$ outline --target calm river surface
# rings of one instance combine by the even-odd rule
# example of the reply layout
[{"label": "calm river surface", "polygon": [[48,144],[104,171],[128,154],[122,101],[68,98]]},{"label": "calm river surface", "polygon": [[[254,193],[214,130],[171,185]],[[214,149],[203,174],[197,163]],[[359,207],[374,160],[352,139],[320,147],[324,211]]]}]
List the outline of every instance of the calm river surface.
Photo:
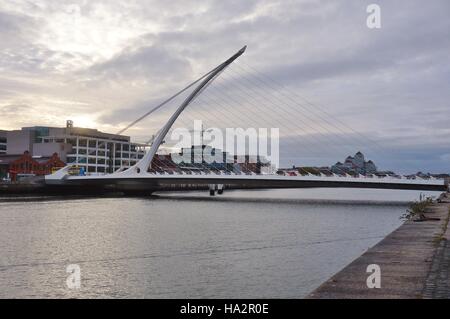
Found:
[{"label": "calm river surface", "polygon": [[[100,298],[297,298],[303,297],[401,224],[400,216],[404,213],[409,201],[418,199],[419,192],[405,191],[350,190],[309,189],[303,190],[237,191],[210,198],[206,192],[161,194],[150,198],[94,198],[90,199],[36,198],[0,198],[0,298],[20,297],[69,298],[75,297]],[[81,288],[77,290],[68,289],[66,283],[68,264],[78,264],[81,270]]]}]

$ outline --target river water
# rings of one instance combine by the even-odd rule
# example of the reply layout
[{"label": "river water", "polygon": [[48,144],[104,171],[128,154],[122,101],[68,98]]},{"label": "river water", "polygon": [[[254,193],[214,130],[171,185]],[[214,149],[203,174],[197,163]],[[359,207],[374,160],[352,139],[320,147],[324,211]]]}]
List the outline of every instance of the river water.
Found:
[{"label": "river water", "polygon": [[[210,298],[302,298],[401,224],[400,216],[405,212],[409,201],[418,200],[419,192],[336,189],[235,191],[211,198],[207,192],[161,194],[146,198],[0,198],[0,298]],[[74,264],[80,268],[80,289],[68,289],[66,266]]]}]

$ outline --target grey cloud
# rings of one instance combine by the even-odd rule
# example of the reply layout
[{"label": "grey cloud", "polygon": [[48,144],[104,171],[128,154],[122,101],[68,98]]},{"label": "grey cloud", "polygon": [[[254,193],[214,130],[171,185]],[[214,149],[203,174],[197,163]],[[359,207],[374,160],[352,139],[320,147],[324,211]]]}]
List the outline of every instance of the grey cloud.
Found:
[{"label": "grey cloud", "polygon": [[14,105],[8,104],[9,105],[0,106],[0,110],[3,115],[7,115],[7,114],[11,115],[15,115],[18,113],[26,112],[33,108],[32,107],[32,106],[24,104],[12,104]]},{"label": "grey cloud", "polygon": [[96,76],[110,77],[121,80],[127,80],[140,77],[148,78],[156,81],[162,78],[169,78],[185,77],[190,70],[190,64],[186,59],[160,47],[154,46],[146,46],[134,50],[126,51],[106,62],[101,64],[94,65],[88,72]]},{"label": "grey cloud", "polygon": [[4,71],[9,71],[13,73],[45,73],[44,69],[49,70],[49,61],[58,53],[34,42],[38,34],[40,25],[44,22],[38,19],[20,14],[8,13],[0,11],[0,28],[1,32],[0,51],[0,69]]},{"label": "grey cloud", "polygon": [[18,113],[23,115],[16,119],[17,121],[23,125],[26,125],[27,121],[30,120],[31,114],[32,114],[34,110],[33,106],[31,106],[27,104],[8,104],[4,105],[0,105],[0,125],[5,125],[7,121],[11,118],[16,118]]}]

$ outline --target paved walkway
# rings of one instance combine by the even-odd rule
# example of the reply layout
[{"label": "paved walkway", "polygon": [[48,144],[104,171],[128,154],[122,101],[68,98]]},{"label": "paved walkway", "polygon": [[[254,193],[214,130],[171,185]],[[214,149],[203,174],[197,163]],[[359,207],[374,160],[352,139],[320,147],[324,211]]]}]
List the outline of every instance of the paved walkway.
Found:
[{"label": "paved walkway", "polygon": [[[404,299],[423,298],[450,298],[449,270],[450,256],[450,231],[447,227],[450,213],[450,195],[440,203],[433,204],[426,213],[426,217],[440,218],[440,221],[406,222],[380,242],[334,276],[307,297],[313,299],[319,298],[344,299],[377,298],[400,298]],[[367,267],[374,264],[379,265],[381,270],[381,288],[368,288],[367,279],[372,274],[367,272]]]},{"label": "paved walkway", "polygon": [[[428,299],[450,299],[450,227],[447,220],[447,228],[440,241],[432,262],[431,268],[426,281],[423,293],[423,298]],[[443,203],[450,203],[450,194],[447,198],[443,199]]]}]

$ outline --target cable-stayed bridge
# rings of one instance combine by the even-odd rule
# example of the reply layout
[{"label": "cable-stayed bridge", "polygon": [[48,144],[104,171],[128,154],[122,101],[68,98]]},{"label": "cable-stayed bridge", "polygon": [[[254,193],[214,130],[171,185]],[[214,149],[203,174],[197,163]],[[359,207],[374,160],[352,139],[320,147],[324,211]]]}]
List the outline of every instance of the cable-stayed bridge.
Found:
[{"label": "cable-stayed bridge", "polygon": [[[449,187],[444,180],[399,177],[378,177],[361,175],[351,176],[345,173],[326,176],[306,175],[283,175],[237,171],[228,165],[216,166],[206,165],[202,161],[190,171],[185,169],[173,169],[159,159],[158,152],[177,121],[186,126],[186,122],[199,117],[208,121],[216,121],[242,127],[254,126],[259,128],[261,121],[269,125],[287,129],[286,139],[296,145],[296,138],[303,140],[311,139],[302,148],[303,152],[309,152],[320,144],[326,149],[340,149],[344,141],[350,138],[379,149],[379,145],[338,121],[329,118],[327,112],[308,102],[298,103],[292,94],[284,94],[279,87],[271,84],[267,78],[257,77],[258,85],[266,85],[263,89],[255,88],[255,82],[251,82],[247,76],[235,72],[227,76],[228,80],[220,91],[210,89],[210,85],[220,77],[245,51],[245,46],[231,57],[174,95],[160,103],[119,132],[124,132],[152,114],[154,115],[170,103],[185,95],[184,99],[176,107],[155,135],[145,156],[130,167],[109,174],[80,176],[71,175],[71,166],[66,166],[53,174],[45,177],[45,184],[61,188],[73,188],[93,191],[108,190],[144,194],[162,190],[187,189],[191,186],[208,186],[212,194],[216,188],[220,191],[224,188],[311,188],[315,187],[328,188],[366,188],[444,191]],[[198,107],[196,115],[188,115],[186,120],[180,120],[194,102],[205,108]],[[240,111],[242,104],[246,104],[245,113]],[[227,101],[234,101],[234,106],[227,105]],[[214,106],[214,112],[210,112],[210,106]],[[301,118],[297,106],[301,107]],[[206,98],[202,93],[208,90]],[[272,95],[265,95],[269,90]]]}]

